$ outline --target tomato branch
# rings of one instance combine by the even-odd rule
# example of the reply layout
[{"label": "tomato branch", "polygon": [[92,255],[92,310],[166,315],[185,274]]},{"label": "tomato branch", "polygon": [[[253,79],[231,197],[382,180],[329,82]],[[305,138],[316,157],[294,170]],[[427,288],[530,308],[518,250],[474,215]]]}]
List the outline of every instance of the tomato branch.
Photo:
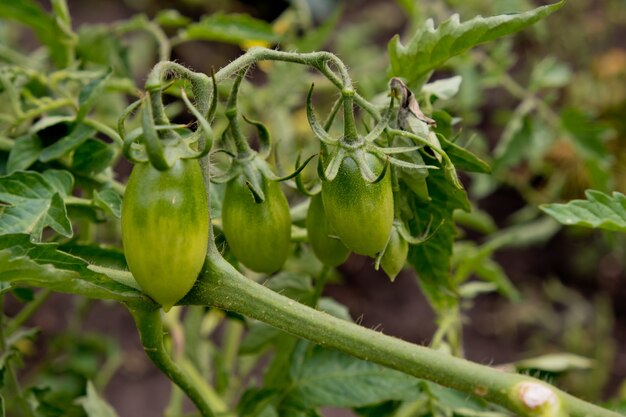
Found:
[{"label": "tomato branch", "polygon": [[517,374],[505,372],[486,366],[478,364],[383,334],[337,318],[289,299],[241,275],[217,253],[217,249],[212,248],[203,273],[190,293],[182,300],[181,304],[209,305],[232,311],[269,324],[281,330],[329,348],[333,348],[351,355],[369,361],[476,396],[505,407],[524,417],[559,417],[567,415],[573,417],[620,417],[620,414],[583,401],[534,378]]}]

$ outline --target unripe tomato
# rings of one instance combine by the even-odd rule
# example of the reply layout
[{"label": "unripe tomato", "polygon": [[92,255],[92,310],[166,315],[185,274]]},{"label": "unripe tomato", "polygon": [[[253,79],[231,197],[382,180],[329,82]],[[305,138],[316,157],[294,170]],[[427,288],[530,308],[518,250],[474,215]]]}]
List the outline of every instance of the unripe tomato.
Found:
[{"label": "unripe tomato", "polygon": [[[388,172],[378,183],[369,183],[362,176],[356,161],[350,157],[346,157],[343,161],[335,178],[331,181],[322,181],[322,198],[327,218],[332,228],[347,247],[356,253],[373,257],[383,250],[389,238],[394,217],[392,188],[390,176]],[[368,154],[368,162],[373,172],[380,173],[383,168],[383,163],[372,154]]]},{"label": "unripe tomato", "polygon": [[143,290],[167,311],[191,289],[203,265],[207,250],[209,227],[209,218],[207,201],[202,173],[198,162],[194,160],[179,160],[167,171],[159,171],[148,163],[135,164],[127,184],[122,206],[122,237],[127,264],[134,277]]},{"label": "unripe tomato", "polygon": [[286,198],[277,182],[268,180],[264,176],[261,182],[265,200],[257,204],[252,193],[246,184],[244,176],[240,176],[227,184],[222,209],[222,228],[230,249],[238,260],[253,271],[270,274],[280,269],[286,261],[290,251],[291,229],[291,221],[288,203]]},{"label": "unripe tomato", "polygon": [[317,258],[323,263],[328,266],[335,267],[343,263],[348,258],[350,251],[338,238],[329,237],[335,234],[330,227],[324,211],[324,207],[321,195],[319,193],[311,198],[306,220],[306,225],[309,241]]},{"label": "unripe tomato", "polygon": [[384,271],[390,279],[392,281],[394,281],[399,272],[403,269],[407,259],[409,247],[408,243],[400,234],[397,227],[392,228],[391,234],[380,263]]}]

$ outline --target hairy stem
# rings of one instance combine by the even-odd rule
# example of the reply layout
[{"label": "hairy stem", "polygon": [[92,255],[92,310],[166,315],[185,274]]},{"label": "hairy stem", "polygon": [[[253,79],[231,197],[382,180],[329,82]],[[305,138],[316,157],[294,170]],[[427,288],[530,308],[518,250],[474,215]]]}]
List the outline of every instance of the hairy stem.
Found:
[{"label": "hairy stem", "polygon": [[190,293],[181,303],[188,304],[210,305],[241,314],[262,321],[288,333],[304,338],[323,346],[336,349],[351,355],[462,391],[501,405],[522,416],[534,416],[535,412],[513,393],[517,386],[526,388],[525,384],[546,386],[559,399],[571,417],[618,417],[619,414],[585,402],[533,378],[517,374],[504,372],[401,340],[334,317],[288,299],[244,277],[222,258],[213,246],[210,251],[205,270]]},{"label": "hairy stem", "polygon": [[152,310],[128,307],[136,323],[144,350],[148,356],[153,362],[166,376],[183,390],[196,406],[203,417],[214,417],[215,414],[198,388],[191,378],[176,365],[166,350],[163,341],[163,329],[160,309]]}]

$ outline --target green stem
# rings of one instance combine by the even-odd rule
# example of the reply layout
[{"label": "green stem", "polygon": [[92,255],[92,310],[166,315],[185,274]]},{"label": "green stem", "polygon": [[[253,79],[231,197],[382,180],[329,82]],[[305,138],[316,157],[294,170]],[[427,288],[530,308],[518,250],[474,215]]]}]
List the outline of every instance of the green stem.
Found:
[{"label": "green stem", "polygon": [[187,373],[183,372],[172,359],[166,350],[163,341],[163,327],[160,309],[148,310],[128,306],[129,310],[134,318],[141,340],[144,350],[148,356],[153,362],[166,376],[183,390],[196,406],[204,417],[214,417],[215,415],[202,394]]},{"label": "green stem", "polygon": [[343,140],[349,143],[356,143],[359,139],[358,133],[357,131],[354,113],[353,102],[354,91],[350,89],[350,90],[342,92],[343,96],[344,118],[344,136]]},{"label": "green stem", "polygon": [[326,283],[326,279],[327,279],[330,268],[326,265],[324,265],[315,283],[314,296],[311,304],[313,307],[317,307],[319,301]]},{"label": "green stem", "polygon": [[247,67],[240,72],[233,85],[226,105],[225,114],[229,122],[229,128],[235,143],[239,157],[244,159],[250,156],[251,150],[246,138],[243,134],[239,123],[238,116],[237,102],[239,89],[247,71]]},{"label": "green stem", "polygon": [[117,132],[112,128],[97,120],[89,118],[86,118],[82,120],[84,124],[93,128],[94,129],[110,138],[113,142],[121,148],[123,145],[123,141]]},{"label": "green stem", "polygon": [[20,328],[39,308],[44,302],[48,299],[52,292],[52,290],[44,288],[40,290],[31,302],[30,302],[23,308],[20,311],[8,324],[6,330],[6,334],[10,336],[12,334]]},{"label": "green stem", "polygon": [[[288,299],[246,278],[225,261],[213,246],[210,251],[205,270],[192,290],[181,303],[188,304],[210,305],[241,314],[262,321],[288,333],[307,339],[317,344],[336,349],[356,357],[367,360],[470,394],[501,405],[521,415],[530,417],[535,414],[528,406],[524,407],[516,396],[510,394],[523,383],[547,385],[533,378],[516,374],[508,373],[406,342],[337,318]],[[571,417],[619,417],[619,414],[588,403],[551,387],[550,389],[564,404]]]},{"label": "green stem", "polygon": [[[346,66],[334,54],[327,52],[296,53],[280,51],[258,47],[250,49],[243,55],[233,61],[218,71],[215,75],[216,81],[219,82],[229,78],[236,74],[242,69],[258,62],[267,60],[288,62],[312,66],[317,69],[324,75],[339,89],[352,88],[352,84]],[[336,67],[339,72],[339,77],[328,67],[327,63],[331,63]]]},{"label": "green stem", "polygon": [[[22,390],[12,365],[12,358],[10,355],[5,362],[5,376],[7,380],[6,385],[13,388],[15,392],[15,400],[18,406],[22,408],[25,417],[34,417],[30,405],[23,396]],[[4,294],[0,294],[0,354],[4,354],[7,347],[7,336],[9,335],[4,328]]]},{"label": "green stem", "polygon": [[13,127],[18,126],[25,121],[39,116],[50,111],[56,110],[60,108],[66,107],[70,107],[75,108],[75,104],[73,100],[68,98],[58,99],[48,101],[50,102],[45,103],[38,107],[24,113],[19,117],[17,117],[13,123]]},{"label": "green stem", "polygon": [[224,372],[229,375],[229,379],[226,402],[232,398],[239,382],[236,370],[237,359],[242,338],[244,331],[244,324],[239,320],[232,319],[227,321],[224,336],[223,349],[222,347],[224,366]]}]

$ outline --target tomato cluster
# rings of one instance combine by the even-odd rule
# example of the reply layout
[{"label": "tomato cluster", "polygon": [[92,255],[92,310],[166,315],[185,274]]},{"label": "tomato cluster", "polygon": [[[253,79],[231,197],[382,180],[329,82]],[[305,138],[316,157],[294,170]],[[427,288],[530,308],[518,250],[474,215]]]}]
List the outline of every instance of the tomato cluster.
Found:
[{"label": "tomato cluster", "polygon": [[[166,143],[167,153],[162,147],[161,139],[154,127],[152,108],[146,104],[143,114],[144,145],[147,157],[133,159],[136,163],[128,182],[122,209],[122,236],[128,267],[143,290],[167,310],[184,296],[192,287],[202,267],[208,247],[209,213],[202,172],[197,161],[188,158],[203,157],[210,147],[208,138],[203,151],[194,151],[195,143],[201,132],[211,133],[208,121],[186,100],[202,127],[189,137]],[[394,227],[394,198],[389,157],[374,143],[388,122],[389,113],[362,139],[352,125],[346,123],[346,130],[342,139],[334,140],[316,121],[311,110],[311,89],[307,101],[307,113],[314,131],[324,144],[319,157],[321,192],[311,198],[306,223],[308,238],[314,252],[321,262],[332,267],[342,264],[352,252],[374,258],[392,280],[401,270],[407,257],[408,245],[399,227]],[[236,95],[243,76],[239,76],[233,87],[225,113],[229,120],[226,136],[236,153],[223,149],[232,159],[232,163],[222,182],[226,183],[222,209],[221,228],[231,253],[244,266],[259,273],[272,274],[283,267],[291,251],[291,223],[290,208],[279,182],[299,174],[306,162],[290,176],[278,178],[263,158],[269,156],[270,132],[259,122],[247,121],[256,127],[266,152],[258,152],[251,149],[237,122]],[[352,106],[346,100],[345,110],[350,113]]]}]

